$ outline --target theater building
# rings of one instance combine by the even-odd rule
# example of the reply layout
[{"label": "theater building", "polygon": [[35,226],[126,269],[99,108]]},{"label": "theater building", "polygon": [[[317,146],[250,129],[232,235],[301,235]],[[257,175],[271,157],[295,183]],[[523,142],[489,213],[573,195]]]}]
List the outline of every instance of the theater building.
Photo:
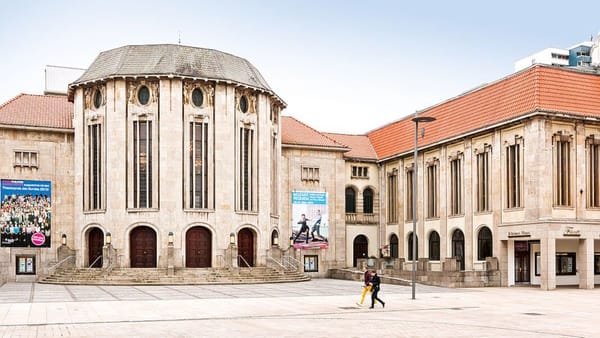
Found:
[{"label": "theater building", "polygon": [[[356,269],[368,259],[388,275],[407,279],[416,264],[419,282],[447,286],[538,285],[545,290],[568,284],[590,289],[600,282],[600,140],[600,77],[592,70],[536,65],[418,112],[420,117],[433,117],[436,121],[420,124],[418,157],[414,158],[415,127],[412,115],[359,136],[318,131],[290,116],[280,116],[287,104],[272,90],[256,68],[245,59],[215,50],[175,45],[123,46],[100,54],[80,78],[68,86],[68,96],[20,95],[0,107],[0,132],[4,162],[0,167],[3,203],[0,272],[3,280],[36,280],[69,256],[77,267],[118,268],[198,268],[264,266],[285,256],[295,259],[307,274],[317,278]],[[42,201],[26,209],[22,200]],[[413,234],[417,237],[416,256],[412,255]],[[411,202],[417,188],[416,215]],[[31,197],[30,189],[44,190]],[[416,218],[416,235],[411,231]],[[28,270],[34,260],[37,269]]]}]

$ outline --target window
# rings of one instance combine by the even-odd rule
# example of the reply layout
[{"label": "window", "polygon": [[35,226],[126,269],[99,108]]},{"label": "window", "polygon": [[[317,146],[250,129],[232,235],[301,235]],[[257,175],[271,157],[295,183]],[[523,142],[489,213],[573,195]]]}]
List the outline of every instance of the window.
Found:
[{"label": "window", "polygon": [[102,124],[93,124],[87,126],[87,157],[85,165],[86,165],[86,188],[87,186],[86,207],[87,210],[97,210],[102,209],[102,193],[103,189],[102,160],[102,138]]},{"label": "window", "polygon": [[271,215],[278,215],[278,210],[279,188],[278,164],[279,162],[278,158],[279,156],[278,147],[278,139],[276,136],[272,136],[271,139],[271,186]]},{"label": "window", "polygon": [[456,155],[451,157],[450,162],[450,215],[459,215],[463,213],[462,206],[462,153],[457,153]]},{"label": "window", "polygon": [[576,275],[576,253],[572,252],[573,253],[556,253],[556,275]]},{"label": "window", "polygon": [[594,256],[594,274],[599,275],[600,275],[600,254],[598,253],[597,252]]},{"label": "window", "polygon": [[414,260],[413,257],[413,234],[411,231],[408,236],[408,241],[407,245],[408,251],[408,259],[409,261],[418,260],[418,237],[415,236],[414,239],[416,246],[414,246],[416,254],[416,256]]},{"label": "window", "polygon": [[438,216],[438,163],[437,159],[427,164],[427,218],[437,218]]},{"label": "window", "polygon": [[478,234],[478,250],[477,248],[478,256],[477,260],[484,260],[488,257],[492,257],[493,253],[492,234],[489,228],[484,226],[481,229]]},{"label": "window", "polygon": [[152,126],[152,121],[133,121],[133,208],[147,208],[152,207],[153,187],[152,189],[153,175]]},{"label": "window", "polygon": [[240,98],[239,103],[239,107],[241,112],[246,113],[248,112],[248,101],[245,95],[242,95]]},{"label": "window", "polygon": [[99,108],[100,108],[103,102],[102,91],[101,93],[100,89],[96,89],[94,93],[93,102],[94,108],[98,109]]},{"label": "window", "polygon": [[541,274],[541,257],[540,252],[536,252],[535,255],[535,268],[534,272],[536,276],[540,276]]},{"label": "window", "polygon": [[479,212],[489,211],[490,209],[490,159],[491,147],[486,145],[483,151],[476,154],[477,176],[477,199],[476,210]]},{"label": "window", "polygon": [[14,151],[14,162],[13,166],[15,167],[38,168],[38,151]]},{"label": "window", "polygon": [[369,188],[366,188],[363,192],[363,213],[368,214],[372,214],[373,212],[373,190]]},{"label": "window", "polygon": [[387,209],[388,223],[397,223],[398,219],[397,210],[397,170],[394,169],[392,173],[388,174],[387,181],[387,203],[388,201]]},{"label": "window", "polygon": [[356,193],[354,189],[350,187],[346,187],[345,192],[345,212],[348,213],[356,213]]},{"label": "window", "polygon": [[251,211],[255,211],[256,205],[256,177],[255,166],[254,131],[255,130],[243,127],[239,131],[239,157],[238,161],[239,169],[239,173],[238,177],[239,181],[239,195],[238,206],[239,210]]},{"label": "window", "polygon": [[554,134],[554,173],[555,177],[554,188],[555,191],[554,196],[554,202],[556,206],[571,206],[571,173],[570,169],[571,163],[570,157],[571,137],[570,135],[564,135],[563,133]]},{"label": "window", "polygon": [[192,97],[192,102],[195,107],[202,107],[204,99],[204,96],[202,90],[198,88],[194,88],[196,89],[193,89],[191,97]]},{"label": "window", "polygon": [[36,262],[35,255],[20,255],[16,257],[16,275],[36,275]]},{"label": "window", "polygon": [[320,180],[319,175],[319,169],[318,167],[314,167],[302,166],[301,171],[302,169],[301,177],[302,181],[313,182],[317,182]]},{"label": "window", "polygon": [[368,167],[364,166],[352,166],[352,178],[368,178]]},{"label": "window", "polygon": [[150,91],[148,87],[143,85],[143,86],[140,87],[137,94],[138,102],[142,105],[147,105],[150,99]]},{"label": "window", "polygon": [[413,213],[413,197],[415,186],[413,185],[414,163],[412,168],[406,168],[406,190],[405,194],[406,200],[405,204],[406,206],[406,221],[412,221],[414,216]]},{"label": "window", "polygon": [[202,122],[191,122],[189,125],[189,131],[190,143],[188,152],[189,170],[188,195],[189,193],[188,208],[209,208],[209,158],[208,123]]},{"label": "window", "polygon": [[304,256],[304,272],[318,272],[318,256],[316,255],[308,255]]},{"label": "window", "polygon": [[522,139],[517,136],[515,139],[515,144],[509,145],[506,148],[506,208],[516,208],[521,207],[522,171],[521,151]]},{"label": "window", "polygon": [[586,139],[587,153],[587,179],[586,177],[587,185],[587,207],[592,208],[600,208],[600,138],[596,138],[592,135]]},{"label": "window", "polygon": [[438,261],[440,260],[440,238],[439,234],[435,231],[430,232],[429,241],[429,260]]},{"label": "window", "polygon": [[397,234],[392,234],[390,240],[390,257],[394,258],[398,258],[398,251],[399,247],[398,238],[396,235]]}]

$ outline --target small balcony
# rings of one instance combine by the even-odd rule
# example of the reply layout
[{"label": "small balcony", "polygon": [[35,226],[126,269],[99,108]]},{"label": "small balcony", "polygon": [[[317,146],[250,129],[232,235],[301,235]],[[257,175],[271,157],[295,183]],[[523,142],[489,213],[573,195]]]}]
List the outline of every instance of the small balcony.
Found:
[{"label": "small balcony", "polygon": [[346,224],[378,224],[378,215],[373,213],[346,213],[345,216],[345,220]]}]

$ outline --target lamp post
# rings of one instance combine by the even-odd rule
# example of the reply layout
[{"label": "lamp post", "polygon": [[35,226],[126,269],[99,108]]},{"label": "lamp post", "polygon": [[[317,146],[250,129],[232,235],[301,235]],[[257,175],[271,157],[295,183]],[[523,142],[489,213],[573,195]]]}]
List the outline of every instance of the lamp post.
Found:
[{"label": "lamp post", "polygon": [[417,164],[418,148],[418,136],[419,132],[418,128],[419,122],[425,123],[430,122],[437,120],[433,117],[419,117],[417,112],[415,116],[412,120],[415,124],[415,137],[414,152],[413,161],[414,165],[412,185],[413,185],[412,206],[413,229],[412,230],[412,277],[412,299],[415,300],[416,272],[416,266],[417,246],[416,242],[417,206],[417,192],[418,190],[417,185],[418,163]]}]

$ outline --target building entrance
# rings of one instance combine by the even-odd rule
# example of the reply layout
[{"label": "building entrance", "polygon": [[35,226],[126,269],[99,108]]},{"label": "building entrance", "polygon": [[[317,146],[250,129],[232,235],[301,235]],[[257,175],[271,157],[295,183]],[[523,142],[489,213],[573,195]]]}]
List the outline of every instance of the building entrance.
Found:
[{"label": "building entrance", "polygon": [[140,226],[133,229],[130,234],[130,266],[133,268],[154,268],[157,266],[156,259],[156,233],[152,228],[145,226]]},{"label": "building entrance", "polygon": [[515,260],[515,283],[519,283],[523,284],[526,283],[530,283],[530,258],[529,243],[525,241],[516,241],[514,246],[515,254],[514,252]]},{"label": "building entrance", "polygon": [[89,231],[88,236],[88,267],[93,268],[101,268],[103,265],[102,252],[103,254],[104,236],[103,231],[99,228],[94,228]]},{"label": "building entrance", "polygon": [[356,267],[357,265],[357,259],[360,258],[367,258],[368,254],[368,242],[367,238],[363,235],[359,235],[354,239],[353,248],[353,266]]},{"label": "building entrance", "polygon": [[254,236],[252,230],[245,228],[240,230],[238,234],[238,254],[244,259],[238,258],[238,267],[250,267],[254,266]]},{"label": "building entrance", "polygon": [[186,232],[186,267],[191,268],[204,268],[211,267],[212,245],[212,237],[210,231],[204,227],[193,227]]}]

